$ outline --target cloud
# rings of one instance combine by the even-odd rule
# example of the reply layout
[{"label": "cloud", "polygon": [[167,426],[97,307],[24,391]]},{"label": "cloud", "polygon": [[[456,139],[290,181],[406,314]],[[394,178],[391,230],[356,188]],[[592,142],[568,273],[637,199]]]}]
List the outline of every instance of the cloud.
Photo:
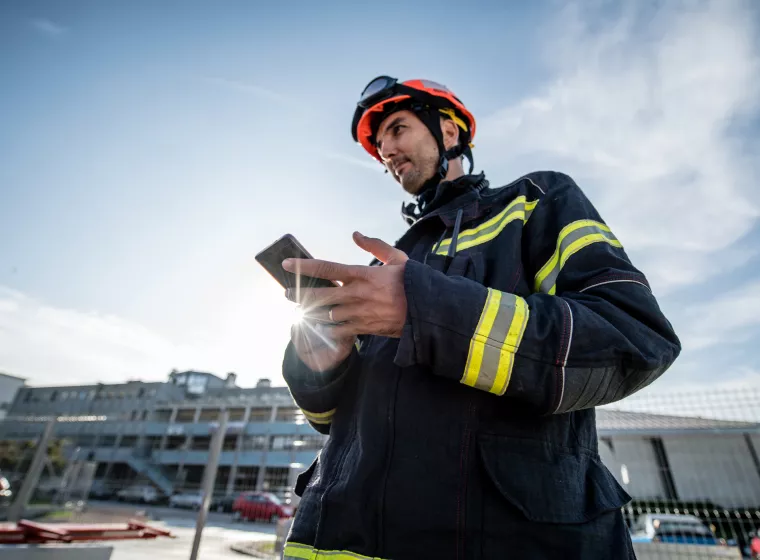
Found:
[{"label": "cloud", "polygon": [[555,26],[541,34],[548,65],[556,70],[556,77],[540,93],[484,118],[479,126],[480,154],[492,169],[508,157],[512,162],[541,161],[575,176],[649,277],[658,294],[700,281],[747,261],[755,252],[731,247],[754,227],[760,214],[760,193],[755,186],[760,153],[757,140],[750,141],[736,129],[760,114],[760,60],[757,41],[760,31],[750,2],[722,0],[666,3],[654,14],[648,4],[631,0],[613,21],[590,5],[569,4],[561,11]]},{"label": "cloud", "polygon": [[68,32],[68,28],[67,28],[48,19],[42,18],[34,19],[30,22],[33,28],[42,34],[49,37],[57,38]]},{"label": "cloud", "polygon": [[163,379],[173,367],[191,354],[187,350],[171,343],[161,336],[138,324],[110,315],[59,308],[47,305],[16,291],[0,286],[0,370],[25,377],[33,384],[47,384],[58,385],[97,382],[123,382],[125,378]]},{"label": "cloud", "polygon": [[707,302],[693,306],[685,310],[682,323],[681,336],[684,350],[689,351],[705,350],[719,345],[744,343],[756,336],[760,327],[760,281],[755,280],[720,295]]}]

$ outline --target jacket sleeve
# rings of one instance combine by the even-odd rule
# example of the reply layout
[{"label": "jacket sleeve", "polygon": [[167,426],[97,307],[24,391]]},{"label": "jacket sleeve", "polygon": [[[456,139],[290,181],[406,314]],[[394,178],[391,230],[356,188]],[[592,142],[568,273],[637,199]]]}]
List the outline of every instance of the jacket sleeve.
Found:
[{"label": "jacket sleeve", "polygon": [[293,398],[313,428],[323,434],[328,435],[330,431],[330,425],[347,378],[357,366],[359,360],[358,345],[354,347],[348,358],[334,369],[321,372],[312,371],[297,355],[293,343],[289,342],[285,352],[283,364],[283,376]]},{"label": "jacket sleeve", "polygon": [[404,280],[409,313],[396,357],[397,366],[427,365],[434,373],[480,390],[517,400],[539,414],[561,413],[593,407],[620,400],[653,382],[673,363],[680,351],[680,343],[667,319],[661,312],[644,275],[633,266],[619,242],[572,179],[557,173],[555,184],[548,186],[523,228],[523,266],[532,286],[532,293],[525,298],[485,286],[466,278],[446,275],[416,261],[407,261]]}]

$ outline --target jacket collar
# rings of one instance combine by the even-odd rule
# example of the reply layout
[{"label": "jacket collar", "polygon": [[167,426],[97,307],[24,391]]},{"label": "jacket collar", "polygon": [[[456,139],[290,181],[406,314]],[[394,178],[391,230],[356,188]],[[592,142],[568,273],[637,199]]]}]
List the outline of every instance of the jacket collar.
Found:
[{"label": "jacket collar", "polygon": [[480,198],[480,191],[488,187],[488,182],[483,172],[476,174],[464,175],[452,181],[443,181],[434,188],[428,189],[416,198],[416,203],[402,205],[402,216],[409,225],[413,225],[422,218],[440,214],[446,223],[444,216],[448,211],[460,208]]}]

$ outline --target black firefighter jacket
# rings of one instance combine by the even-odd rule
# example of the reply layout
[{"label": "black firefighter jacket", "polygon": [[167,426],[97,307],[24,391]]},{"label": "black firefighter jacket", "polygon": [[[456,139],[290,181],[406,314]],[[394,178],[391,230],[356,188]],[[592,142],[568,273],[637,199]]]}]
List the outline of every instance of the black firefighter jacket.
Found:
[{"label": "black firefighter jacket", "polygon": [[620,508],[631,499],[602,463],[598,451],[594,407],[622,399],[656,380],[677,358],[681,343],[658,306],[644,275],[632,265],[621,244],[571,177],[556,172],[537,172],[501,188],[490,188],[482,173],[439,184],[433,202],[395,245],[410,256],[403,275],[409,314],[401,338],[363,336],[350,357],[332,372],[311,373],[288,344],[282,371],[294,399],[314,428],[330,436],[314,463],[298,478],[296,493],[302,497],[285,549],[285,558],[480,559],[620,559],[635,558]]}]

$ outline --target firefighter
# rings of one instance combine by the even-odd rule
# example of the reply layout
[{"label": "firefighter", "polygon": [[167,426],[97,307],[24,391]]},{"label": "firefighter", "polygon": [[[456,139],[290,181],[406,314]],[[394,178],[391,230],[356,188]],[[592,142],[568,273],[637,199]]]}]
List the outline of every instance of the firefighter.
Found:
[{"label": "firefighter", "polygon": [[594,407],[620,400],[653,382],[673,363],[680,351],[680,342],[657,303],[644,274],[632,265],[622,244],[572,178],[556,171],[535,172],[496,188],[481,173],[474,173],[472,148],[477,124],[469,109],[446,87],[428,80],[399,81],[384,75],[369,82],[358,101],[352,124],[353,137],[416,201],[401,208],[409,228],[394,246],[355,232],[354,241],[375,258],[365,267],[316,260],[284,261],[284,269],[338,282],[335,288],[313,288],[285,294],[304,308],[307,319],[293,328],[282,371],[296,403],[315,430],[330,436],[315,461],[297,478],[296,493],[302,497],[284,552],[284,558],[479,559],[621,559],[635,558],[621,507],[631,499],[599,459]]}]

